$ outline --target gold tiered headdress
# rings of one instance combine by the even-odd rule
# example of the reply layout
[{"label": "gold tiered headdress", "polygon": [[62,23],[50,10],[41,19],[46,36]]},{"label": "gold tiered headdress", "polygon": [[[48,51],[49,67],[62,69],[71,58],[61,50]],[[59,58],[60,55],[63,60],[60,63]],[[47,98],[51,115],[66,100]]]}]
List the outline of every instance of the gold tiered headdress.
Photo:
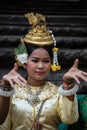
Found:
[{"label": "gold tiered headdress", "polygon": [[44,16],[41,14],[35,13],[37,14],[31,13],[27,13],[29,14],[25,14],[25,16],[28,20],[30,25],[32,25],[32,27],[28,32],[22,40],[21,38],[21,43],[23,43],[19,45],[18,48],[15,49],[16,59],[18,61],[19,65],[24,65],[22,64],[27,63],[28,54],[27,53],[26,49],[25,44],[31,44],[39,46],[48,46],[52,44],[54,44],[53,53],[53,63],[51,67],[53,71],[61,70],[59,69],[61,68],[58,63],[58,59],[57,54],[58,48],[56,48],[56,41],[53,34],[52,35],[52,31],[48,30],[47,31],[46,22],[45,16]]},{"label": "gold tiered headdress", "polygon": [[42,46],[53,44],[53,41],[52,36],[51,36],[49,31],[47,31],[46,25],[46,21],[44,16],[40,14],[33,15],[35,14],[33,13],[28,13],[30,14],[26,14],[25,17],[27,17],[30,24],[31,26],[32,24],[32,29],[28,31],[28,32],[27,36],[26,34],[23,40],[24,42],[37,45]]}]

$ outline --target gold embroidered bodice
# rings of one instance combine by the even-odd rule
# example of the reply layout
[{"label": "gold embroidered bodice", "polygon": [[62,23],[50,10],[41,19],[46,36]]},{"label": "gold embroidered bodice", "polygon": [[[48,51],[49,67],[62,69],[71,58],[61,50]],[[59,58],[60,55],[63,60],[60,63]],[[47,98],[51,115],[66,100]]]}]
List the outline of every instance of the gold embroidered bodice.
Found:
[{"label": "gold embroidered bodice", "polygon": [[[40,101],[35,107],[30,104],[28,100],[29,96],[29,90],[26,88],[20,88],[20,87],[16,85],[15,88],[16,88],[16,92],[11,99],[10,108],[9,113],[5,122],[6,123],[2,123],[4,124],[0,126],[0,130],[31,130],[31,128],[33,124],[39,109],[43,101],[45,100],[44,104],[42,108],[42,110],[40,114],[39,120],[42,124],[43,125],[42,130],[58,130],[58,126],[61,121],[65,123],[71,124],[72,123],[76,122],[78,119],[78,106],[76,98],[76,95],[73,102],[71,101],[66,97],[58,94],[58,86],[55,85],[50,82],[46,82],[45,86],[44,87],[39,96]],[[31,89],[33,93],[37,93],[35,92],[37,91],[35,87],[32,87]]]}]

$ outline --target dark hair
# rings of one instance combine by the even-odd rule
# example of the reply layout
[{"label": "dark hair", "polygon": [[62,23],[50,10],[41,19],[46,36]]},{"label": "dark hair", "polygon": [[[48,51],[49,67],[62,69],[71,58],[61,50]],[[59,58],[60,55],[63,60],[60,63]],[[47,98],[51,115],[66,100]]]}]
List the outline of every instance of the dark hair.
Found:
[{"label": "dark hair", "polygon": [[47,51],[50,56],[51,60],[53,56],[52,50],[53,46],[54,45],[46,46],[40,46],[29,44],[25,44],[25,45],[27,49],[28,55],[30,55],[35,49],[39,48],[43,48]]}]

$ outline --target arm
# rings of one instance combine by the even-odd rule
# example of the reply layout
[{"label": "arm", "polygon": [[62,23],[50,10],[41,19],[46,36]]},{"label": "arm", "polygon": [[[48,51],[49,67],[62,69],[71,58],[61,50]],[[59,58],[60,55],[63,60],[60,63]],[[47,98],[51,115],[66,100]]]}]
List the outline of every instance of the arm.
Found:
[{"label": "arm", "polygon": [[14,64],[14,68],[7,74],[3,76],[1,81],[0,84],[0,125],[4,122],[7,116],[9,109],[10,100],[10,96],[12,96],[13,95],[15,91],[14,87],[14,83],[18,84],[20,87],[24,87],[26,83],[26,81],[20,74],[19,75],[17,71],[18,69],[18,65],[16,64]]},{"label": "arm", "polygon": [[58,112],[58,113],[62,122],[68,124],[72,124],[78,121],[79,116],[78,109],[78,104],[76,95],[74,95],[74,101],[71,101],[65,96],[60,95],[59,97],[58,104],[58,108],[57,106],[58,110],[57,108]]},{"label": "arm", "polygon": [[60,96],[59,97],[58,112],[62,121],[63,122],[69,124],[71,124],[77,122],[77,121],[79,117],[78,108],[78,104],[77,100],[76,93],[78,90],[78,86],[80,83],[80,79],[85,81],[86,83],[87,81],[87,73],[78,69],[78,65],[79,61],[80,60],[76,59],[73,65],[69,70],[69,71],[64,74],[63,79],[63,86],[62,84],[59,88],[59,92]]},{"label": "arm", "polygon": [[[78,69],[79,60],[77,59],[76,59],[73,65],[69,70],[68,72],[64,74],[63,79],[63,89],[68,91],[69,90],[73,88],[76,84],[79,85],[80,83],[80,79],[85,81],[86,83],[87,81],[87,73],[83,71]],[[67,96],[68,99],[72,101],[74,100],[74,95],[69,95],[71,96]]]},{"label": "arm", "polygon": [[7,116],[9,110],[9,106],[10,98],[8,96],[8,98],[1,96],[0,97],[0,125],[4,122]]}]

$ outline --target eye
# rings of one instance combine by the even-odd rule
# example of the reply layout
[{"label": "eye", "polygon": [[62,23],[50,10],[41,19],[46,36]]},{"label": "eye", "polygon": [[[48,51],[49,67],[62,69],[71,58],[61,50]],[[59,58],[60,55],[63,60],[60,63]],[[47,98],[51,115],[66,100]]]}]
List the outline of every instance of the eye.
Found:
[{"label": "eye", "polygon": [[37,59],[32,59],[31,61],[35,63],[39,62],[38,61]]},{"label": "eye", "polygon": [[48,59],[44,60],[44,63],[49,63],[50,61],[51,60]]}]

